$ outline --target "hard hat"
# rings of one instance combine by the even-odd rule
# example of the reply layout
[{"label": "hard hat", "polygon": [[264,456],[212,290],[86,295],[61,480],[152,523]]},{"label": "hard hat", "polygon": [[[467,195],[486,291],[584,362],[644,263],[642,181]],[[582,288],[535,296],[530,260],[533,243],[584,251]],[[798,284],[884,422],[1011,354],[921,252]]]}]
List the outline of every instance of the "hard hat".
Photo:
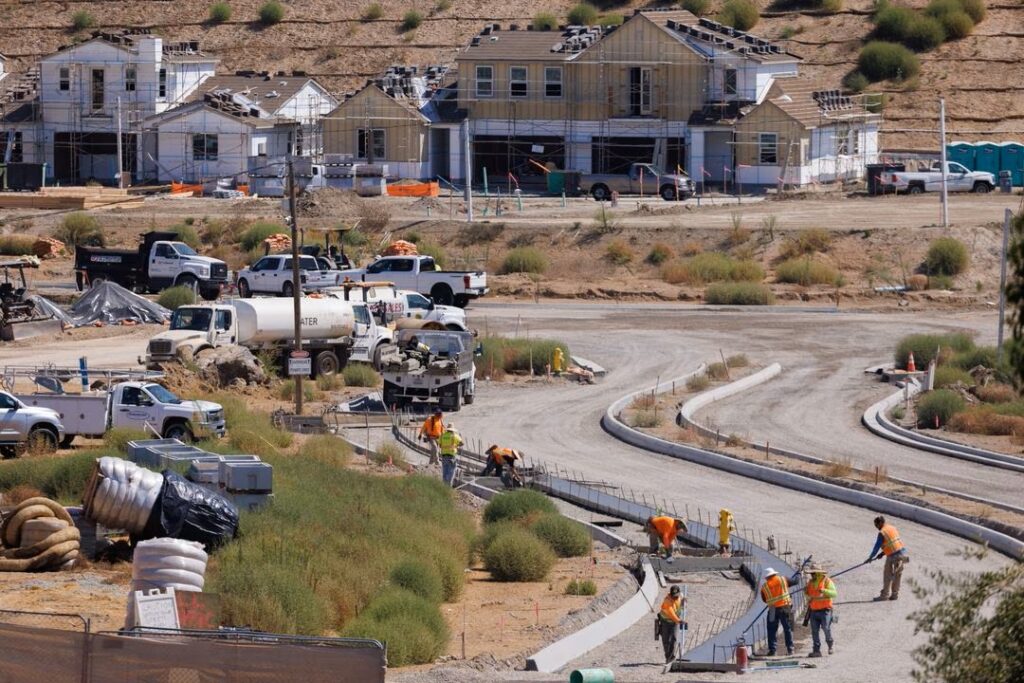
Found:
[{"label": "hard hat", "polygon": [[672,586],[670,590],[670,595],[674,596],[678,596],[681,592],[679,586]]},{"label": "hard hat", "polygon": [[434,408],[433,414],[435,415],[439,415],[443,414],[443,412],[442,408],[438,406]]},{"label": "hard hat", "polygon": [[771,567],[767,567],[764,573],[765,578],[776,575],[778,573]]},{"label": "hard hat", "polygon": [[811,564],[809,570],[812,574],[817,573],[823,574],[827,573],[825,567],[820,563],[816,562]]}]

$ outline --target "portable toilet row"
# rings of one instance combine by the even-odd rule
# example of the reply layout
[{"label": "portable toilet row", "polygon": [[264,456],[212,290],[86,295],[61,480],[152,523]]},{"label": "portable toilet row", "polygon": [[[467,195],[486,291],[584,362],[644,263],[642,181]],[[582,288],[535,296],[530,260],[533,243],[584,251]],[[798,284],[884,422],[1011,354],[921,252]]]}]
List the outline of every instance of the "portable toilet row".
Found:
[{"label": "portable toilet row", "polygon": [[971,143],[962,141],[955,141],[947,145],[947,157],[949,161],[959,163],[971,170],[991,173],[998,178],[1000,171],[1011,171],[1013,185],[1020,186],[1024,185],[1024,144],[1016,142],[1004,142],[1000,143],[986,142]]}]

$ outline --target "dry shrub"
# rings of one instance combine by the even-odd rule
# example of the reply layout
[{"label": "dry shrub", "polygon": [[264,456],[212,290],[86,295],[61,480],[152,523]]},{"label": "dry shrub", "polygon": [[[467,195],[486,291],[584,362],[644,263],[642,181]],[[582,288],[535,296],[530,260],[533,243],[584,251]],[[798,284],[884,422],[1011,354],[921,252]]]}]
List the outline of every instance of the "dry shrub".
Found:
[{"label": "dry shrub", "polygon": [[707,368],[706,373],[712,380],[719,381],[727,379],[729,377],[728,366],[722,362],[716,362],[711,364]]},{"label": "dry shrub", "polygon": [[566,586],[564,593],[566,595],[589,596],[593,596],[597,594],[597,586],[595,582],[591,580],[577,579],[572,579]]},{"label": "dry shrub", "polygon": [[2,503],[6,506],[16,506],[22,502],[31,498],[40,497],[45,497],[45,494],[37,488],[33,486],[25,484],[18,484],[2,494]]},{"label": "dry shrub", "polygon": [[831,234],[823,228],[809,228],[787,238],[782,247],[780,253],[781,258],[788,259],[820,252],[827,252],[831,242]]},{"label": "dry shrub", "polygon": [[747,367],[750,363],[748,357],[744,354],[735,354],[730,356],[726,359],[726,363],[729,368]]},{"label": "dry shrub", "polygon": [[907,285],[911,291],[925,291],[928,287],[929,281],[928,276],[921,274],[913,274],[907,280]]},{"label": "dry shrub", "polygon": [[744,445],[743,439],[739,435],[731,434],[726,437],[725,444],[728,447],[739,447]]},{"label": "dry shrub", "polygon": [[690,240],[683,243],[679,250],[680,254],[687,257],[694,256],[703,252],[703,245],[699,242],[694,240]]},{"label": "dry shrub", "polygon": [[636,411],[631,421],[631,426],[641,428],[653,428],[662,425],[662,417],[658,409],[652,409]]},{"label": "dry shrub", "polygon": [[390,441],[379,445],[371,456],[372,461],[380,465],[391,464],[400,467],[406,463],[403,450],[397,443]]},{"label": "dry shrub", "polygon": [[630,407],[636,409],[648,409],[654,407],[656,404],[656,398],[652,391],[652,393],[643,393],[636,396],[631,402]]},{"label": "dry shrub", "polygon": [[669,245],[662,243],[656,243],[651,248],[646,258],[646,262],[652,265],[659,266],[675,257],[675,253]]},{"label": "dry shrub", "polygon": [[685,443],[701,443],[702,437],[693,427],[683,427],[678,431],[676,440]]},{"label": "dry shrub", "polygon": [[622,240],[615,240],[607,245],[605,253],[605,258],[614,265],[625,265],[632,261],[634,257],[634,251]]},{"label": "dry shrub", "polygon": [[989,436],[1013,436],[1024,435],[1024,417],[1012,415],[1002,415],[985,406],[975,406],[953,415],[949,420],[948,425],[951,430],[965,433],[991,435]]},{"label": "dry shrub", "polygon": [[702,374],[692,376],[686,380],[686,389],[692,392],[698,392],[706,390],[710,384],[710,380],[707,375],[702,373]]},{"label": "dry shrub", "polygon": [[829,462],[825,467],[825,475],[830,477],[843,478],[850,476],[853,470],[850,459],[846,458],[842,458],[838,460]]},{"label": "dry shrub", "polygon": [[361,230],[369,232],[379,231],[386,228],[391,219],[391,213],[387,205],[383,199],[371,200],[373,199],[363,200],[359,208],[358,216],[360,220],[359,226]]},{"label": "dry shrub", "polygon": [[748,229],[738,225],[733,227],[727,235],[725,241],[725,245],[730,248],[738,247],[746,243],[751,238],[751,231]]},{"label": "dry shrub", "polygon": [[1008,403],[1017,399],[1017,392],[1010,385],[998,383],[995,383],[984,386],[976,386],[973,393],[982,401],[986,403]]}]

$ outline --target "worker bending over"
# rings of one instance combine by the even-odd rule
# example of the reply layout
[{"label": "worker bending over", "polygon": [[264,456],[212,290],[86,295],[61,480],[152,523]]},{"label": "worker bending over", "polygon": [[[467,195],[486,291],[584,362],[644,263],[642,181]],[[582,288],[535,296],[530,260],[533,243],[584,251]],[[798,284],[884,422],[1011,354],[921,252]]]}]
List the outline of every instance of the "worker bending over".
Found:
[{"label": "worker bending over", "polygon": [[659,543],[665,548],[665,558],[671,559],[675,541],[679,532],[685,532],[687,528],[685,522],[680,519],[667,516],[650,516],[645,523],[645,527],[650,539],[650,554],[656,554],[659,549]]},{"label": "worker bending over", "polygon": [[784,577],[776,572],[773,568],[769,567],[765,571],[765,578],[760,591],[761,598],[766,604],[768,608],[767,617],[767,630],[768,656],[776,655],[777,635],[778,628],[781,623],[787,654],[792,655],[794,651],[792,598],[789,593],[789,588],[799,583],[800,571],[788,578]]},{"label": "worker bending over", "polygon": [[669,593],[663,601],[656,622],[657,635],[661,638],[666,663],[670,663],[675,660],[676,649],[679,642],[679,631],[685,627],[683,621],[684,607],[683,609],[684,599],[678,586],[672,586]]},{"label": "worker bending over", "polygon": [[909,560],[909,555],[895,527],[887,523],[884,516],[879,515],[874,520],[875,527],[879,532],[874,546],[868,558],[868,562],[885,557],[885,562],[883,572],[883,585],[881,593],[873,600],[878,601],[897,600],[900,588],[903,567]]},{"label": "worker bending over", "polygon": [[418,434],[420,441],[425,442],[429,453],[429,464],[436,464],[438,461],[438,441],[444,431],[443,413],[440,407],[434,409],[432,415],[425,420],[422,425]]},{"label": "worker bending over", "polygon": [[456,469],[456,461],[458,453],[463,441],[452,423],[448,424],[438,440],[438,444],[442,468],[442,479],[446,485],[451,486],[454,480]]},{"label": "worker bending over", "polygon": [[487,476],[492,473],[498,476],[506,486],[511,488],[523,486],[523,482],[516,468],[516,464],[522,460],[522,455],[519,451],[509,448],[502,448],[493,443],[485,452],[487,456],[487,462],[479,476]]},{"label": "worker bending over", "polygon": [[834,651],[834,643],[831,630],[833,607],[833,601],[836,597],[837,593],[834,583],[828,576],[823,566],[817,562],[810,567],[811,577],[805,587],[810,624],[812,635],[813,651],[807,657],[822,657],[821,648],[820,632],[823,631],[830,656]]}]

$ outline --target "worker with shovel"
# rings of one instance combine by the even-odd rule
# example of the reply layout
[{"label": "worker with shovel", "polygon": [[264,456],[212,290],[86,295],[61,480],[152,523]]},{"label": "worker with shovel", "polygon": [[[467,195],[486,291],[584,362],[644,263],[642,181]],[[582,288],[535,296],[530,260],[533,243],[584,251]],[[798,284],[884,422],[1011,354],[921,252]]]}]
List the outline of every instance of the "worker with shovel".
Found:
[{"label": "worker with shovel", "polygon": [[666,664],[674,662],[680,629],[684,628],[683,619],[683,605],[684,599],[678,586],[672,586],[669,593],[663,601],[656,622],[656,635],[662,640]]},{"label": "worker with shovel", "polygon": [[454,480],[456,469],[456,460],[458,453],[463,441],[452,423],[448,423],[444,431],[438,440],[438,444],[442,468],[442,479],[446,485],[451,486]]},{"label": "worker with shovel", "polygon": [[886,522],[884,516],[879,515],[874,520],[875,527],[879,532],[874,546],[868,558],[868,562],[885,557],[885,562],[883,572],[883,587],[881,592],[874,601],[897,600],[900,588],[903,569],[904,565],[909,561],[909,556],[896,528]]},{"label": "worker with shovel", "polygon": [[813,563],[810,568],[811,576],[804,589],[807,597],[807,604],[812,635],[813,651],[807,656],[813,658],[821,657],[821,631],[823,631],[829,654],[833,654],[834,648],[834,642],[831,631],[833,608],[833,601],[836,597],[837,593],[834,583],[827,575],[825,568],[819,563]]},{"label": "worker with shovel", "polygon": [[657,515],[648,518],[644,525],[650,540],[650,554],[656,554],[659,549],[659,544],[665,548],[665,557],[670,560],[678,533],[687,531],[687,526],[683,520],[667,516]]},{"label": "worker with shovel", "polygon": [[[487,462],[479,476],[487,476],[492,473],[496,474],[508,488],[523,487],[523,482],[516,468],[516,463],[522,461],[522,454],[515,449],[500,447],[496,444],[492,444],[485,452],[487,456]],[[508,472],[504,471],[507,466]]]},{"label": "worker with shovel", "polygon": [[760,591],[760,596],[767,606],[767,628],[768,656],[775,656],[776,650],[778,628],[781,624],[788,656],[794,653],[793,631],[793,604],[789,591],[790,587],[798,584],[800,572],[798,571],[792,576],[787,578],[777,573],[774,568],[768,567],[765,571],[765,578]]},{"label": "worker with shovel", "polygon": [[429,452],[429,464],[433,465],[438,462],[438,441],[444,431],[443,413],[440,407],[434,409],[433,414],[424,421],[419,432],[419,437],[420,441],[425,442]]}]

